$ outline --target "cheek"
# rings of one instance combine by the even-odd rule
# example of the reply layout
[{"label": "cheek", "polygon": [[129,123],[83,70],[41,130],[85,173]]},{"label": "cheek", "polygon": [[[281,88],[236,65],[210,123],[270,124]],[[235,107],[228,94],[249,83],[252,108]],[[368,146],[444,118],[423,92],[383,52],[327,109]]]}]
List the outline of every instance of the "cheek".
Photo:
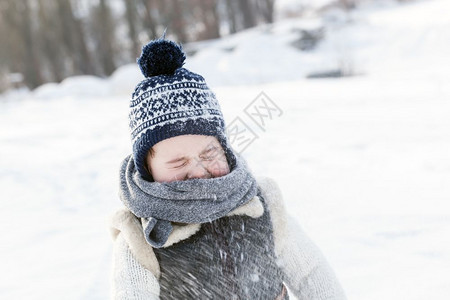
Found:
[{"label": "cheek", "polygon": [[182,171],[170,170],[160,170],[156,171],[153,177],[157,182],[170,182],[175,181],[184,180],[185,176],[186,176],[186,172]]},{"label": "cheek", "polygon": [[151,166],[151,174],[153,178],[156,182],[170,182],[178,179],[181,175],[177,174],[172,170],[170,170],[162,166],[159,162],[160,161],[153,159],[150,164]]},{"label": "cheek", "polygon": [[214,177],[218,177],[223,176],[229,173],[230,172],[228,164],[226,161],[220,161],[212,165],[209,171]]}]

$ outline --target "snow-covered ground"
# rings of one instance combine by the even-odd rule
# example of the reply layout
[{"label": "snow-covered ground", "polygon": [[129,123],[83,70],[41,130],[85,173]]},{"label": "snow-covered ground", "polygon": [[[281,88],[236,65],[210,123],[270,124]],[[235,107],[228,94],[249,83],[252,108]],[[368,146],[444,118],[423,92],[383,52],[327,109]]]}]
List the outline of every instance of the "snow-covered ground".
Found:
[{"label": "snow-covered ground", "polygon": [[[290,211],[322,250],[336,271],[350,299],[379,300],[418,299],[450,299],[450,129],[450,47],[450,3],[445,0],[431,0],[399,5],[384,5],[368,7],[345,17],[354,20],[345,24],[327,23],[327,38],[315,51],[301,53],[288,45],[295,37],[295,27],[320,25],[319,21],[283,21],[270,28],[265,27],[248,31],[210,44],[188,60],[187,67],[202,74],[214,87],[229,124],[239,118],[257,134],[257,138],[243,153],[255,174],[271,176],[279,182]],[[0,97],[0,235],[3,241],[0,250],[0,299],[108,299],[111,243],[106,222],[108,216],[121,205],[117,195],[118,169],[120,162],[131,150],[127,125],[129,93],[141,77],[137,66],[124,66],[107,80],[87,77],[69,78],[59,85],[47,84],[33,92],[11,93]],[[263,91],[283,112],[273,117],[262,131],[245,113],[245,108]],[[360,76],[335,79],[302,79],[310,72],[337,68],[344,61]]]}]

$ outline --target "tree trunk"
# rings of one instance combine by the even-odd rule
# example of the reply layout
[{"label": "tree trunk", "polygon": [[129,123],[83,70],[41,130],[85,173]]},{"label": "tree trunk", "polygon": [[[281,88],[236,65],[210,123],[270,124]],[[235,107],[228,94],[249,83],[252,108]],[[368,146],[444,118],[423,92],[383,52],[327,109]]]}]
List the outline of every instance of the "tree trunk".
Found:
[{"label": "tree trunk", "polygon": [[80,55],[75,57],[79,58],[78,64],[79,68],[83,74],[96,74],[97,72],[95,71],[96,67],[92,62],[91,56],[86,42],[85,32],[84,32],[82,20],[78,18],[76,18],[70,1],[67,1],[68,5],[69,12],[71,16],[74,30],[73,33],[75,37],[75,42],[76,48]]},{"label": "tree trunk", "polygon": [[43,83],[43,80],[41,72],[41,68],[37,50],[33,41],[33,35],[31,21],[32,16],[28,0],[25,0],[22,2],[23,6],[23,32],[24,44],[26,51],[24,59],[25,66],[24,71],[24,75],[28,84],[31,88],[35,88]]},{"label": "tree trunk", "polygon": [[273,23],[274,7],[274,0],[262,0],[257,2],[259,6],[259,10],[261,15],[266,23]]},{"label": "tree trunk", "polygon": [[75,18],[70,0],[58,0],[59,27],[59,36],[66,51],[64,55],[69,56],[64,60],[69,60],[72,64],[72,73],[77,74],[95,74],[94,70],[86,44],[81,22]]},{"label": "tree trunk", "polygon": [[23,7],[21,1],[5,0],[8,5],[0,6],[0,22],[2,26],[0,30],[2,34],[2,45],[0,48],[0,64],[7,66],[3,68],[9,72],[19,72],[24,74],[25,65],[23,59],[25,55],[25,42],[23,36],[24,32],[23,28],[24,26],[22,18],[23,18]]},{"label": "tree trunk", "polygon": [[98,28],[99,32],[98,47],[98,51],[100,54],[100,59],[104,75],[109,75],[113,73],[116,68],[114,61],[114,47],[113,43],[114,39],[114,25],[111,18],[111,12],[106,0],[100,0],[99,7],[99,24]]},{"label": "tree trunk", "polygon": [[210,39],[219,38],[220,36],[220,30],[219,26],[220,26],[219,22],[220,22],[217,12],[217,5],[216,0],[204,0],[203,2],[202,13],[202,19],[206,30],[204,38],[206,39]]},{"label": "tree trunk", "polygon": [[[183,9],[183,1],[181,0],[172,0],[172,5],[173,9],[169,19],[170,20],[170,24],[173,29],[173,30],[178,38],[179,42],[183,43],[188,41],[186,40],[188,40],[186,32],[186,26],[184,18]],[[169,29],[170,31],[170,26]]]},{"label": "tree trunk", "polygon": [[126,18],[128,26],[129,32],[129,37],[131,41],[131,52],[130,56],[133,62],[138,57],[140,53],[140,50],[136,25],[137,18],[135,2],[134,0],[124,0],[126,8]]},{"label": "tree trunk", "polygon": [[156,23],[152,14],[152,9],[155,9],[155,4],[153,0],[141,0],[144,8],[145,8],[145,15],[143,25],[144,23],[144,27],[148,34],[150,39],[156,39],[157,37],[157,30],[156,26],[157,22]]},{"label": "tree trunk", "polygon": [[46,58],[48,65],[49,72],[51,73],[52,78],[49,79],[58,82],[62,81],[64,77],[64,67],[62,55],[60,47],[55,47],[58,41],[54,38],[59,36],[55,32],[56,25],[53,18],[51,16],[54,11],[53,2],[49,5],[48,1],[40,0],[38,1],[39,9],[38,7],[39,19],[39,25],[40,47],[43,51],[42,53]]},{"label": "tree trunk", "polygon": [[242,15],[243,27],[245,29],[253,27],[256,25],[256,18],[254,12],[254,7],[252,7],[252,5],[251,1],[247,0],[238,0],[239,4]]},{"label": "tree trunk", "polygon": [[229,27],[230,34],[238,32],[237,31],[237,25],[235,8],[234,6],[235,0],[225,0],[227,9],[227,15]]}]

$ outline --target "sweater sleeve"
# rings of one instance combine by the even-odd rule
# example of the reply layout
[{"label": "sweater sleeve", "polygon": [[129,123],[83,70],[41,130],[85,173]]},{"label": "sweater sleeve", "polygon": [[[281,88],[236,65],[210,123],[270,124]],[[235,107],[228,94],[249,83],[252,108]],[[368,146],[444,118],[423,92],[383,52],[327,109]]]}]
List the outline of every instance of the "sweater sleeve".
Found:
[{"label": "sweater sleeve", "polygon": [[292,216],[288,215],[284,207],[281,193],[275,181],[269,178],[264,178],[261,184],[265,198],[269,208],[273,226],[275,249],[277,260],[285,275],[285,282],[293,294],[300,300],[343,300],[347,298],[336,276],[318,247],[312,242]]},{"label": "sweater sleeve", "polygon": [[160,287],[157,278],[149,270],[145,268],[136,260],[123,236],[119,232],[114,243],[113,254],[112,290],[112,299],[117,300],[159,300]]},{"label": "sweater sleeve", "polygon": [[322,300],[329,299],[337,300],[346,299],[344,292],[335,275],[325,258],[319,249],[308,237],[297,223],[291,216],[287,215],[287,232],[285,237],[287,240],[283,242],[284,247],[279,249],[278,258],[286,276],[287,285],[299,300]]},{"label": "sweater sleeve", "polygon": [[147,244],[143,235],[142,226],[138,219],[129,210],[123,209],[113,214],[109,221],[110,231],[113,242],[113,254],[111,282],[112,292],[111,290],[112,299],[119,300],[154,300],[159,299],[160,289],[158,279],[160,275],[160,270],[158,261],[151,247]]}]

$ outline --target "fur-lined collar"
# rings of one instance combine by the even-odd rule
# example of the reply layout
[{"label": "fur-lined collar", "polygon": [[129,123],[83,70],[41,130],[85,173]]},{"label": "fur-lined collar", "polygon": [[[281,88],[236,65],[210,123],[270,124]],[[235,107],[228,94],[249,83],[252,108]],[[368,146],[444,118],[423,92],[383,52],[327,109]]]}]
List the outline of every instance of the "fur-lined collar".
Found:
[{"label": "fur-lined collar", "polygon": [[[172,245],[188,238],[200,230],[201,224],[190,224],[186,225],[173,225],[173,230],[169,236],[168,241],[164,244],[163,248],[168,247]],[[241,206],[230,212],[227,216],[246,215],[253,218],[257,218],[263,215],[264,211],[264,208],[258,196],[256,196],[245,204]]]},{"label": "fur-lined collar", "polygon": [[[160,273],[159,265],[153,251],[152,247],[147,243],[143,234],[142,224],[138,218],[127,209],[121,209],[114,214],[110,220],[110,232],[114,241],[121,232],[131,251],[139,262],[146,268],[151,271],[158,277]],[[173,230],[163,247],[168,247],[172,245],[188,238],[196,233],[200,230],[201,224],[177,225],[173,224]],[[230,212],[227,216],[246,215],[253,218],[257,218],[263,215],[264,211],[264,208],[261,201],[258,196],[254,196],[250,201]]]}]

